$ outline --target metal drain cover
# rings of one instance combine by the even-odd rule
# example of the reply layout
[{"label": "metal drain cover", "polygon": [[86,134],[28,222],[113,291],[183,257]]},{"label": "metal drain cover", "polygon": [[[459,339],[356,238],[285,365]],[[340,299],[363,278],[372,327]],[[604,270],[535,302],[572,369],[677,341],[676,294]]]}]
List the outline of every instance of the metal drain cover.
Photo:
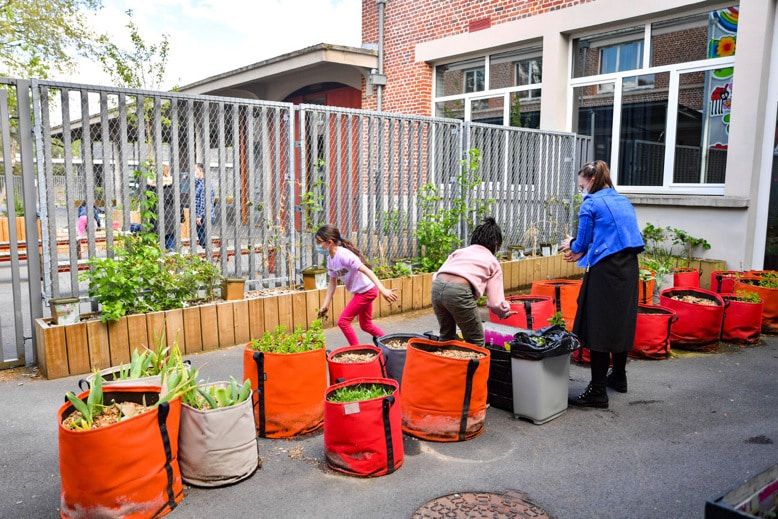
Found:
[{"label": "metal drain cover", "polygon": [[413,519],[475,518],[492,519],[530,519],[541,519],[550,517],[544,510],[528,500],[527,496],[517,491],[507,491],[503,493],[477,492],[465,492],[452,494],[434,499],[428,502],[414,512]]}]

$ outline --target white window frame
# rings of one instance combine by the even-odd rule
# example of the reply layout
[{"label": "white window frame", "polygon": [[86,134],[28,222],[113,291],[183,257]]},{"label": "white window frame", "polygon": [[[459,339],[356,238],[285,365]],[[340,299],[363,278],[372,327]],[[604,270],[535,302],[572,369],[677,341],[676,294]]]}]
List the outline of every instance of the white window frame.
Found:
[{"label": "white window frame", "polygon": [[[709,184],[673,183],[678,103],[679,74],[736,66],[736,56],[707,59],[677,64],[649,67],[651,52],[651,25],[663,20],[656,19],[644,25],[643,48],[643,64],[641,68],[627,71],[573,78],[573,40],[581,37],[586,38],[587,34],[573,35],[570,40],[568,57],[569,79],[567,93],[567,128],[572,132],[574,102],[573,101],[574,88],[610,82],[614,83],[613,96],[613,117],[612,136],[620,136],[623,84],[624,78],[669,72],[668,108],[666,117],[664,171],[662,186],[619,186],[619,191],[625,193],[646,193],[699,194],[724,195],[725,183]],[[620,138],[612,138],[610,164],[612,180],[618,185],[619,146]],[[709,12],[716,7],[709,7],[703,12]]]},{"label": "white window frame", "polygon": [[[463,86],[462,91],[466,94],[475,94],[480,93],[486,91],[486,73],[485,67],[473,67],[463,71]],[[477,90],[477,73],[479,72],[484,75],[483,80],[484,90]],[[472,73],[473,75],[473,85],[476,89],[469,92],[467,91],[468,75]]]}]

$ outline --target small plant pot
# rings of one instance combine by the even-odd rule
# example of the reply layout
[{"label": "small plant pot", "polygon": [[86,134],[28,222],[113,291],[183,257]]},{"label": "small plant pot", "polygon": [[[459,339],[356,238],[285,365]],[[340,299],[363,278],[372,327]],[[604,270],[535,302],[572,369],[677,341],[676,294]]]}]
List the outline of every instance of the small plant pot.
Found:
[{"label": "small plant pot", "polygon": [[[63,404],[57,412],[61,485],[60,515],[65,517],[161,517],[168,514],[184,497],[178,459],[178,445],[181,403],[177,398],[148,411],[107,426],[86,431],[76,431],[65,428],[62,423],[74,410],[70,401]],[[104,401],[129,402],[153,404],[159,399],[159,386],[127,388],[104,388]],[[77,397],[85,401],[89,393],[85,392]]]},{"label": "small plant pot", "polygon": [[[662,291],[660,296],[661,306],[672,310],[676,312],[678,319],[671,327],[671,346],[683,349],[697,350],[709,344],[717,342],[720,337],[724,311],[724,302],[720,295],[700,288],[670,288]],[[672,299],[676,296],[689,296],[710,301],[710,305]]]},{"label": "small plant pot", "polygon": [[204,286],[198,286],[196,293],[196,296],[198,300],[209,300],[211,294],[208,292],[210,292],[208,288]]},{"label": "small plant pot", "polygon": [[[329,387],[326,391],[324,409],[324,446],[327,465],[334,470],[353,476],[366,477],[375,477],[390,474],[399,468],[403,463],[404,455],[399,386],[396,381],[384,378],[368,378],[355,379]],[[391,395],[366,400],[350,402],[334,402],[329,400],[329,396],[339,389],[362,384],[372,384],[383,385],[393,390]]]},{"label": "small plant pot", "polygon": [[[182,403],[179,443],[179,458],[182,478],[187,484],[205,487],[211,487],[232,484],[250,477],[257,469],[259,465],[254,418],[252,408],[252,397],[233,406],[214,409],[197,409]],[[227,387],[227,382],[217,382],[200,387],[215,386]]]},{"label": "small plant pot", "polygon": [[407,351],[407,347],[403,349],[391,348],[386,343],[392,344],[398,341],[406,342],[412,338],[424,338],[424,335],[414,334],[390,334],[380,337],[373,337],[374,344],[379,347],[383,354],[386,364],[387,377],[396,380],[400,385],[402,382],[403,373],[406,360]]},{"label": "small plant pot", "polygon": [[552,244],[550,243],[542,243],[538,246],[540,246],[541,255],[545,257],[547,257],[553,255],[553,251]]},{"label": "small plant pot", "polygon": [[[377,346],[364,344],[343,347],[330,352],[327,357],[330,384],[334,384],[358,378],[385,378],[385,360],[381,349]],[[359,356],[366,357],[366,354],[372,354],[372,358],[360,361]]]},{"label": "small plant pot", "polygon": [[239,278],[228,278],[223,281],[222,288],[222,299],[227,300],[239,300],[244,299],[245,287],[245,279]]},{"label": "small plant pot", "polygon": [[511,261],[515,261],[523,259],[525,258],[524,251],[525,250],[524,246],[512,246],[508,247],[509,257]]},{"label": "small plant pot", "polygon": [[670,354],[670,338],[672,325],[677,319],[675,311],[667,307],[639,304],[638,309],[633,350],[629,353],[631,357],[647,359],[654,359],[659,360],[668,358]]},{"label": "small plant pot", "polygon": [[52,319],[52,323],[57,325],[74,324],[80,322],[80,301],[78,297],[70,297],[68,298],[56,298],[50,300],[50,306]]},{"label": "small plant pot", "polygon": [[638,282],[638,302],[641,304],[649,304],[652,300],[655,289],[656,281],[655,273],[651,271],[652,275],[649,279],[644,279],[639,277]]},{"label": "small plant pot", "polygon": [[316,431],[323,425],[323,398],[327,385],[327,373],[326,350],[321,349],[297,353],[265,353],[254,350],[249,343],[244,350],[243,363],[243,379],[249,379],[253,390],[254,410],[258,436],[269,438],[288,438]]},{"label": "small plant pot", "polygon": [[302,271],[304,290],[319,290],[327,288],[328,281],[326,268],[313,266],[315,267],[308,267]]},{"label": "small plant pot", "polygon": [[[402,397],[403,432],[424,440],[443,442],[465,441],[476,437],[483,431],[486,414],[490,357],[490,350],[460,341],[437,341],[413,338],[409,341],[405,368],[403,376]],[[474,358],[453,358],[445,356],[447,349],[470,355]]]},{"label": "small plant pot", "polygon": [[700,284],[700,275],[698,270],[691,268],[676,268],[673,272],[673,287],[678,288],[699,288]]}]

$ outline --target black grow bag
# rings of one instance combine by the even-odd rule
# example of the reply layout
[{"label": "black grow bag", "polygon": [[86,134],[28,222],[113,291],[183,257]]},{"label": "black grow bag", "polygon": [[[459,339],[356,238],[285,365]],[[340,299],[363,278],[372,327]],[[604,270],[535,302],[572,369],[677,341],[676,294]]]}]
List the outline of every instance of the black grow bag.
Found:
[{"label": "black grow bag", "polygon": [[488,343],[485,347],[491,352],[489,377],[487,382],[488,396],[488,403],[493,407],[511,412],[513,412],[513,391],[512,376],[511,357],[510,352],[503,347]]},{"label": "black grow bag", "polygon": [[400,350],[387,347],[384,343],[390,340],[397,339],[407,341],[412,338],[431,338],[428,336],[417,334],[394,333],[382,336],[383,337],[373,337],[374,344],[382,350],[386,363],[386,370],[388,378],[395,379],[399,385],[402,381],[402,375],[406,359],[407,349]]}]

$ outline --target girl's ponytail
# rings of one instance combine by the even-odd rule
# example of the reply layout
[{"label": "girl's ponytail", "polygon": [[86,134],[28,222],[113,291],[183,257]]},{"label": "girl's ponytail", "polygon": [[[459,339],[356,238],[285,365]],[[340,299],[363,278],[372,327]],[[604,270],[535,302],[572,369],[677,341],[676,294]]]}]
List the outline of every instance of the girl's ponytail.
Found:
[{"label": "girl's ponytail", "polygon": [[361,262],[369,268],[373,268],[369,264],[361,251],[350,241],[343,238],[342,237],[338,228],[332,225],[328,224],[319,228],[314,236],[322,241],[334,241],[335,244],[344,247],[353,253],[359,258]]}]

